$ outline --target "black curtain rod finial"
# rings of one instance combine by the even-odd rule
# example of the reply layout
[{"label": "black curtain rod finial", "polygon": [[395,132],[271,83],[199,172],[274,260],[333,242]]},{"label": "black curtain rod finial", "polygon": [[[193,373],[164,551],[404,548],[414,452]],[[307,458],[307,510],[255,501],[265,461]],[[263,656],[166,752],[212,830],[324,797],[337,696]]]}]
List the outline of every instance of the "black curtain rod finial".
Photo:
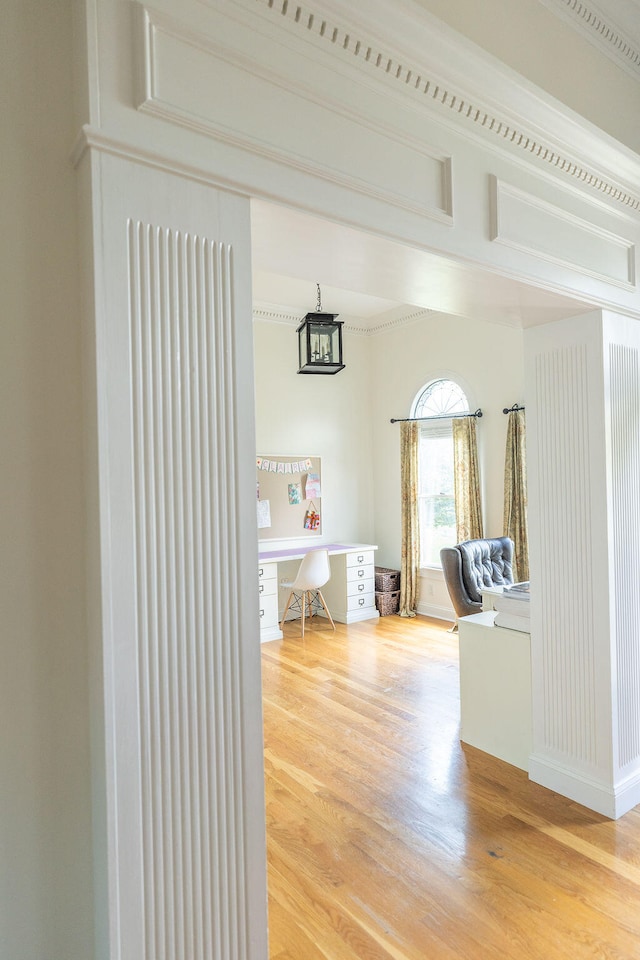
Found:
[{"label": "black curtain rod finial", "polygon": [[503,408],[503,414],[508,414],[512,412],[523,411],[526,407],[514,403],[511,408]]}]

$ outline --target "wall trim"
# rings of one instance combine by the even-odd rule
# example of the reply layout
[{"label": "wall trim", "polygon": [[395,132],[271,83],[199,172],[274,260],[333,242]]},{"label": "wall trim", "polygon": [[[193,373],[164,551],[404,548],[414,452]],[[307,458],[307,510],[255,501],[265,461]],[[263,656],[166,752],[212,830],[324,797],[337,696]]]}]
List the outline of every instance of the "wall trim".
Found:
[{"label": "wall trim", "polygon": [[640,774],[626,780],[613,788],[587,777],[580,775],[545,757],[537,755],[533,751],[529,759],[529,779],[547,788],[611,819],[618,819],[640,803]]},{"label": "wall trim", "polygon": [[[142,63],[139,67],[138,110],[247,151],[262,158],[322,179],[341,187],[447,225],[453,225],[451,158],[417,138],[382,125],[349,107],[343,102],[317,94],[311,85],[298,82],[294,84],[282,75],[259,65],[258,61],[224,48],[204,34],[196,33],[174,19],[142,5],[138,5],[138,33],[141,38]],[[166,99],[161,94],[161,62],[156,43],[157,35],[160,31],[175,41],[196,49],[211,59],[221,61],[263,82],[282,89],[345,118],[349,121],[419,155],[423,161],[438,165],[440,172],[440,202],[418,201],[394,191],[381,188],[369,180],[342,173],[326,164],[269,144],[262,139],[232,129],[207,117],[193,112],[189,107]]]},{"label": "wall trim", "polygon": [[[585,121],[570,111],[559,111],[557,105],[545,104],[543,91],[536,94],[521,90],[521,107],[515,110],[495,101],[489,106],[464,91],[462,81],[444,79],[430,66],[400,60],[390,45],[386,48],[367,37],[363,29],[353,30],[326,17],[324,12],[287,0],[251,0],[251,6],[259,5],[264,16],[274,18],[292,32],[311,38],[315,44],[329,50],[344,63],[346,55],[362,71],[425,104],[442,114],[447,112],[457,126],[487,137],[504,147],[512,147],[549,169],[633,211],[640,211],[640,192],[615,180],[613,172],[618,167],[612,154],[621,152],[621,147],[610,140],[605,152],[611,153],[607,169],[598,172],[593,160],[588,164],[574,155],[576,148],[590,158],[602,154],[602,139],[609,139],[598,130],[598,146]],[[498,73],[498,67],[477,61],[474,73],[484,70],[489,87],[497,89],[508,79],[511,87],[517,75],[511,72],[500,78],[489,75]],[[627,165],[637,168],[637,160],[632,151],[625,151]],[[579,143],[567,141],[567,129],[572,134],[579,133]],[[471,52],[460,45],[461,54],[471,57]],[[631,171],[634,184],[638,173],[636,169]],[[250,0],[235,0],[242,7]],[[528,118],[529,104],[534,121]],[[595,149],[589,149],[591,140]]]},{"label": "wall trim", "polygon": [[[635,290],[635,244],[630,240],[587,221],[529,192],[490,175],[491,227],[491,240],[554,264],[578,271],[591,278],[615,285],[629,291]],[[534,210],[551,224],[561,224],[572,231],[576,240],[588,238],[594,243],[599,242],[599,253],[611,254],[615,251],[619,261],[616,265],[621,275],[617,277],[612,270],[599,270],[581,262],[577,255],[567,255],[565,243],[562,256],[545,249],[538,244],[523,241],[509,235],[508,228],[503,227],[503,215],[508,209],[509,201],[514,208],[518,205],[521,216],[516,218],[522,222],[524,209]],[[600,263],[604,262],[605,257],[592,255],[592,259]],[[551,228],[548,232],[553,241],[555,232]],[[580,245],[576,242],[575,249],[580,250]],[[531,237],[536,235],[530,230]]]},{"label": "wall trim", "polygon": [[[275,199],[269,193],[230,178],[211,173],[208,169],[192,165],[154,150],[150,150],[137,144],[120,140],[87,124],[80,128],[69,155],[70,162],[75,168],[79,167],[88,151],[93,149],[99,152],[118,157],[155,169],[216,188],[223,189],[228,193],[247,198],[255,197],[269,201]],[[393,317],[365,329],[367,333],[375,334],[382,333],[410,322],[417,322],[424,316],[442,312],[421,308],[411,314],[399,318]],[[612,310],[621,315],[638,319],[638,312],[605,298],[592,295],[587,300],[594,308]],[[567,285],[536,278],[535,283],[541,289],[575,297],[575,290]],[[521,272],[492,265],[489,269],[503,277],[522,280]],[[363,225],[356,219],[351,219],[347,216],[338,221],[360,230]],[[406,242],[405,237],[381,230],[381,235],[393,241]],[[298,209],[317,215],[317,210],[311,206],[298,205]],[[356,334],[365,332],[361,325],[353,324],[349,332]],[[474,264],[482,269],[488,268],[486,263],[478,261]],[[291,315],[291,323],[299,321],[299,317]],[[283,308],[283,314],[290,314],[289,308]]]},{"label": "wall trim", "polygon": [[[352,335],[369,337],[408,325],[421,319],[437,313],[437,311],[426,309],[422,309],[399,316],[367,324],[347,319],[344,323],[344,332]],[[278,323],[290,326],[297,326],[301,321],[304,315],[292,312],[290,308],[254,303],[253,310],[253,319],[264,322]]]},{"label": "wall trim", "polygon": [[583,0],[541,0],[541,2],[557,16],[567,22],[583,36],[636,80],[640,80],[640,48],[637,40],[616,23],[594,3]]},{"label": "wall trim", "polygon": [[452,615],[452,611],[444,606],[419,601],[416,608],[418,614],[429,617],[453,623],[455,622],[455,615]]}]

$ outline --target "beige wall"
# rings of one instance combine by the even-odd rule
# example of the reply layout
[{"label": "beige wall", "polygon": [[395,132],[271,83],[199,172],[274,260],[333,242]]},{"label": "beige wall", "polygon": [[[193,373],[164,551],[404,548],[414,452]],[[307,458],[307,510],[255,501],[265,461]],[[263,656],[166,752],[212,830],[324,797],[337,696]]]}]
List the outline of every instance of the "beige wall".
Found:
[{"label": "beige wall", "polygon": [[417,0],[421,6],[435,16],[615,138],[637,152],[640,148],[640,126],[637,119],[640,108],[640,84],[568,23],[553,13],[539,0],[440,0]]},{"label": "beige wall", "polygon": [[92,954],[88,731],[83,610],[83,510],[81,464],[81,387],[74,172],[68,159],[74,136],[71,76],[71,3],[66,0],[8,0],[3,5],[0,38],[0,85],[3,90],[1,189],[2,198],[0,364],[2,463],[0,478],[2,549],[0,653],[0,958],[6,960],[87,960]]}]

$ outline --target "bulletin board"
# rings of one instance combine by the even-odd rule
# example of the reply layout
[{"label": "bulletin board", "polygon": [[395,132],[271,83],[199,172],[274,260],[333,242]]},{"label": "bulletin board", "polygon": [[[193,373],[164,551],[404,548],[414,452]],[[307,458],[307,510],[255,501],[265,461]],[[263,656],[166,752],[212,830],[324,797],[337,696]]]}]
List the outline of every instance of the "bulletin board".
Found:
[{"label": "bulletin board", "polygon": [[259,455],[256,459],[258,534],[260,541],[274,540],[313,539],[322,535],[322,515],[321,458],[316,456],[293,456]]}]

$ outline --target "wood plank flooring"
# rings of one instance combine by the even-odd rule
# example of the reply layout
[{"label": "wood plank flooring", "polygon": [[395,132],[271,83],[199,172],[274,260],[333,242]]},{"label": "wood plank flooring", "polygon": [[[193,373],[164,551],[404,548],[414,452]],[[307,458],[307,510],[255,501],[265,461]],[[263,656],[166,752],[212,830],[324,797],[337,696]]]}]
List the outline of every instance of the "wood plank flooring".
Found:
[{"label": "wood plank flooring", "polygon": [[315,618],[302,645],[297,624],[287,624],[285,639],[262,645],[264,701],[271,960],[560,960],[640,960],[640,810],[634,810],[615,823],[530,782],[525,773],[459,742],[457,636],[446,632],[446,625],[421,617],[411,620],[391,616],[347,627],[338,623],[335,634]]}]

